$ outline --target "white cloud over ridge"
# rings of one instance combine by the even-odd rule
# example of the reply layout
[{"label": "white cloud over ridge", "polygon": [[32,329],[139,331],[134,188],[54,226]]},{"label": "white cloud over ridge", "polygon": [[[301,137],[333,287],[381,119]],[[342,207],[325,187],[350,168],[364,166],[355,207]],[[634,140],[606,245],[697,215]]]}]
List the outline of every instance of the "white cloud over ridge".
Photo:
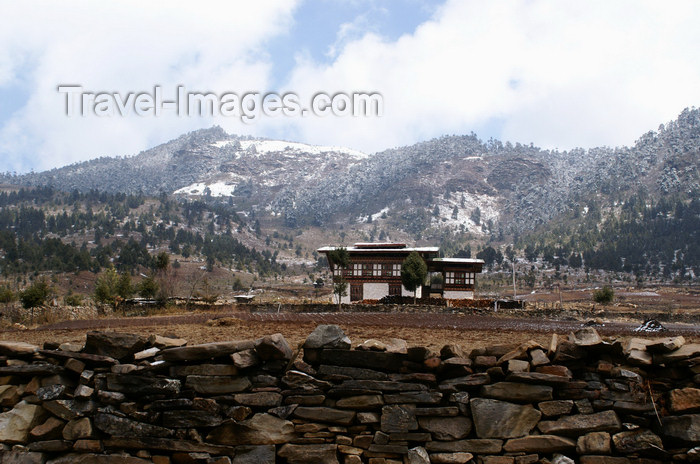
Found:
[{"label": "white cloud over ridge", "polygon": [[[339,29],[336,43],[328,44],[332,60],[316,61],[301,49],[287,76],[276,76],[274,51],[267,47],[271,39],[285,37],[296,22],[294,2],[269,0],[252,2],[100,2],[98,9],[92,1],[4,3],[4,27],[0,28],[0,89],[19,84],[28,89],[28,102],[0,123],[0,170],[44,169],[103,155],[130,155],[190,130],[218,124],[231,133],[281,137],[308,143],[345,146],[369,152],[443,135],[475,132],[483,138],[493,137],[551,148],[631,144],[641,133],[675,117],[685,106],[700,106],[700,95],[700,4],[692,1],[606,1],[588,2],[541,0],[507,2],[447,1],[429,20],[395,40],[388,40],[374,29],[359,33],[365,19],[348,18],[353,30]],[[63,97],[55,90],[58,84],[80,84],[88,89],[110,91],[146,91],[159,84],[167,91],[182,83],[192,90],[231,91],[294,91],[304,99],[320,91],[379,91],[385,99],[382,118],[298,117],[261,118],[248,126],[233,118],[154,117],[66,118],[62,111]],[[282,81],[282,89],[272,87]]]}]

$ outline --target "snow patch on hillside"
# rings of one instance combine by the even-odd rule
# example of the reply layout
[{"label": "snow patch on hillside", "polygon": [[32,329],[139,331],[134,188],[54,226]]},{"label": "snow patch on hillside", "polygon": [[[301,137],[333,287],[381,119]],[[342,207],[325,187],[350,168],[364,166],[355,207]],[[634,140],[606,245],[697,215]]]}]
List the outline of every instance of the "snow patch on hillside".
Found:
[{"label": "snow patch on hillside", "polygon": [[[448,227],[453,229],[467,231],[479,235],[485,235],[491,231],[485,231],[483,226],[490,220],[496,223],[500,215],[496,198],[488,195],[470,193],[466,191],[462,192],[453,192],[447,200],[441,199],[438,207],[440,212],[439,217],[432,218],[432,224],[443,228]],[[480,213],[480,218],[479,225],[475,223],[472,218],[473,213],[478,206]],[[458,209],[456,217],[453,217],[455,205]]]},{"label": "snow patch on hillside", "polygon": [[204,183],[205,182],[194,183],[188,186],[182,188],[175,191],[174,194],[197,195],[205,195],[208,188],[212,197],[221,197],[232,196],[237,185],[229,182],[219,181],[220,182]]},{"label": "snow patch on hillside", "polygon": [[[293,142],[274,140],[240,140],[241,151],[248,151],[253,147],[256,154],[279,153],[289,152],[291,154],[306,153],[314,155],[331,152],[344,154],[356,159],[364,159],[369,156],[362,152],[343,147],[333,146],[322,146]],[[219,148],[237,142],[233,140],[225,140],[212,143],[211,145]]]}]

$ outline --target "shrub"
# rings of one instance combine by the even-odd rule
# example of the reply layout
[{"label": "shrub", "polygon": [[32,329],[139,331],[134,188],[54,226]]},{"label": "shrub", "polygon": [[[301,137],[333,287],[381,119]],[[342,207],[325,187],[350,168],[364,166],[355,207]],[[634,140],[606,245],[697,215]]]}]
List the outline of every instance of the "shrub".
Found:
[{"label": "shrub", "polygon": [[39,279],[30,286],[20,293],[20,300],[24,308],[28,309],[38,307],[44,304],[44,303],[49,296],[51,291],[47,283],[44,279]]},{"label": "shrub", "polygon": [[81,306],[83,302],[83,295],[79,294],[68,293],[64,298],[64,303],[68,306],[74,307]]},{"label": "shrub", "polygon": [[139,294],[142,298],[151,299],[155,298],[158,293],[159,287],[158,283],[153,276],[150,276],[141,281],[139,285]]},{"label": "shrub", "polygon": [[614,293],[613,289],[609,286],[605,286],[601,289],[595,290],[593,294],[593,298],[595,302],[603,304],[611,303],[614,297]]},{"label": "shrub", "polygon": [[3,287],[0,287],[0,303],[12,303],[16,298],[15,294],[13,293],[11,289],[5,286],[1,286]]}]

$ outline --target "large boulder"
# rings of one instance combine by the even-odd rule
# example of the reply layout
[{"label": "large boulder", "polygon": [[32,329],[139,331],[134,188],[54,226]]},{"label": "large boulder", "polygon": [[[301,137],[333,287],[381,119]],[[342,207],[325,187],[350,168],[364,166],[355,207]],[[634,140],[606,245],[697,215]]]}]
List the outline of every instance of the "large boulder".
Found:
[{"label": "large boulder", "polygon": [[291,360],[293,353],[291,348],[282,334],[278,333],[272,335],[266,336],[256,341],[255,346],[255,350],[258,357],[264,361],[271,360]]},{"label": "large boulder", "polygon": [[329,325],[323,324],[317,326],[313,332],[308,336],[304,344],[304,349],[325,349],[329,348],[340,349],[350,349],[351,345],[351,341],[345,334],[341,328],[337,325]]},{"label": "large boulder", "polygon": [[514,438],[526,435],[536,426],[540,419],[542,414],[531,405],[520,405],[492,399],[475,398],[470,401],[471,409],[477,436],[481,438]]},{"label": "large boulder", "polygon": [[127,333],[91,331],[87,333],[84,353],[110,357],[122,361],[133,357],[134,354],[143,350],[147,347],[148,338],[140,335]]}]

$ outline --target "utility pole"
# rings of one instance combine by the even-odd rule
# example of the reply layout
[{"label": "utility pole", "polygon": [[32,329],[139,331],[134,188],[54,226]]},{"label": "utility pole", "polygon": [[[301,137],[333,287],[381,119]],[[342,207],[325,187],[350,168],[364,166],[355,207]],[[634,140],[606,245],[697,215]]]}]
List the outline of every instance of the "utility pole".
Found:
[{"label": "utility pole", "polygon": [[516,287],[515,268],[515,262],[516,258],[514,256],[512,263],[512,267],[513,285],[513,299],[515,300],[517,295],[516,291]]}]

